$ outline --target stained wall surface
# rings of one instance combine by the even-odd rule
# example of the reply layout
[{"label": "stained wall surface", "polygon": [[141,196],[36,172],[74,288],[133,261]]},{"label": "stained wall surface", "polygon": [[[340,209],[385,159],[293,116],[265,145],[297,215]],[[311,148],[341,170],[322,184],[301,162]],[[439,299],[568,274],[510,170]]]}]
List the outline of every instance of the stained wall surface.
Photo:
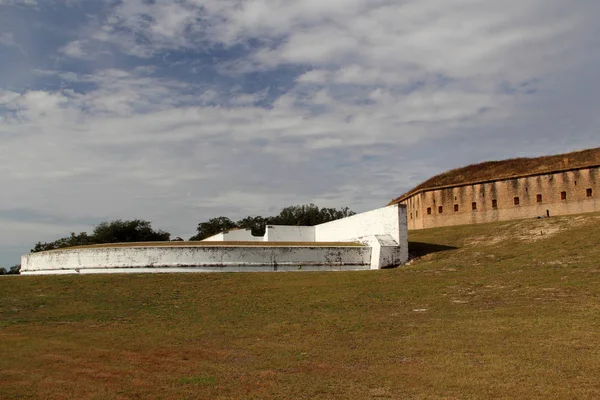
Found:
[{"label": "stained wall surface", "polygon": [[418,229],[519,219],[600,211],[600,167],[594,167],[536,175],[429,190],[418,192],[402,201],[407,207],[408,229]]},{"label": "stained wall surface", "polygon": [[150,269],[154,268],[162,272],[172,270],[184,270],[188,267],[203,271],[256,270],[272,271],[276,270],[317,269],[321,266],[326,269],[348,267],[347,269],[369,269],[371,262],[371,248],[366,246],[334,247],[313,247],[309,246],[287,247],[260,247],[256,246],[206,247],[195,246],[187,247],[111,247],[71,249],[50,251],[31,254],[22,257],[22,274],[67,272],[79,273],[83,270],[98,272],[111,272],[143,268]]},{"label": "stained wall surface", "polygon": [[[131,244],[125,247],[97,247],[64,249],[30,254],[22,257],[21,274],[70,273],[108,273],[137,271],[141,272],[210,271],[264,271],[287,270],[335,270],[376,269],[400,265],[408,261],[408,241],[405,206],[397,204],[313,227],[281,226],[269,226],[265,237],[252,237],[249,230],[234,230],[211,237],[210,241],[238,241],[297,242],[278,246],[261,245],[257,243],[219,246],[202,245],[157,247]],[[334,245],[309,244],[316,242],[361,242],[362,246]]]},{"label": "stained wall surface", "polygon": [[315,242],[315,227],[309,226],[294,226],[272,225],[268,225],[265,232],[264,241],[269,242]]}]

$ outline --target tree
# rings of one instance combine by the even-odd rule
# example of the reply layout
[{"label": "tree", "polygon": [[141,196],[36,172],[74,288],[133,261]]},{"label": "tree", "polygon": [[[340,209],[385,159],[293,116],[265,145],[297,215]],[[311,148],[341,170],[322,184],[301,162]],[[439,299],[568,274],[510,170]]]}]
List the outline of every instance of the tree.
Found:
[{"label": "tree", "polygon": [[249,216],[236,222],[226,217],[221,216],[199,224],[197,228],[198,233],[189,240],[203,240],[209,237],[235,228],[250,229],[253,236],[262,236],[265,234],[266,226],[270,224],[300,226],[312,226],[347,217],[356,214],[347,207],[339,209],[331,208],[320,208],[313,204],[284,207],[277,216],[273,217]]},{"label": "tree", "polygon": [[98,244],[107,243],[134,242],[161,241],[169,241],[170,237],[170,233],[160,230],[156,231],[152,229],[150,222],[142,220],[117,220],[110,222],[103,222],[94,228],[93,234],[89,235],[85,232],[77,234],[73,233],[68,237],[58,239],[52,242],[45,243],[39,242],[31,249],[31,253],[69,247]]},{"label": "tree", "polygon": [[312,203],[308,205],[289,206],[282,209],[279,215],[271,219],[271,224],[285,225],[308,226],[313,226],[350,216],[356,214],[347,207],[345,207],[339,210],[332,208],[323,208],[321,209]]},{"label": "tree", "polygon": [[163,241],[170,241],[170,233],[161,230],[157,231],[153,230],[150,222],[136,219],[127,221],[117,220],[110,222],[104,222],[95,227],[92,235],[97,243],[113,243],[136,242]]},{"label": "tree", "polygon": [[264,236],[266,231],[266,226],[270,223],[270,218],[264,218],[260,216],[253,217],[249,216],[237,222],[237,227],[244,229],[250,229],[253,236]]},{"label": "tree", "polygon": [[192,241],[196,241],[203,240],[209,237],[225,231],[227,231],[238,227],[237,224],[227,217],[220,216],[222,217],[213,218],[206,222],[202,222],[198,224],[197,229],[197,234],[189,239]]},{"label": "tree", "polygon": [[20,274],[20,271],[21,265],[15,265],[11,267],[9,268],[11,269],[5,269],[5,268],[0,266],[0,275],[7,275],[16,274]]},{"label": "tree", "polygon": [[56,249],[61,248],[77,246],[95,244],[97,243],[94,237],[90,236],[85,232],[82,232],[77,235],[73,232],[72,232],[69,237],[61,238],[52,242],[45,243],[39,242],[31,249],[31,253]]}]

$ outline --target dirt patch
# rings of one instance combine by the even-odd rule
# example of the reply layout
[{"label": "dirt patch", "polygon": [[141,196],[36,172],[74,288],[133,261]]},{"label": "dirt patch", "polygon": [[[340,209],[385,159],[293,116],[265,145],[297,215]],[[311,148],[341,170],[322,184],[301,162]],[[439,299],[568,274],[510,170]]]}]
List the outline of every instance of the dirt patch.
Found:
[{"label": "dirt patch", "polygon": [[492,246],[506,241],[515,239],[525,242],[534,242],[547,239],[552,237],[564,230],[574,228],[595,222],[594,220],[600,218],[600,216],[578,216],[574,217],[559,217],[535,219],[524,220],[508,224],[495,231],[493,235],[484,235],[472,237],[465,241],[465,246]]}]

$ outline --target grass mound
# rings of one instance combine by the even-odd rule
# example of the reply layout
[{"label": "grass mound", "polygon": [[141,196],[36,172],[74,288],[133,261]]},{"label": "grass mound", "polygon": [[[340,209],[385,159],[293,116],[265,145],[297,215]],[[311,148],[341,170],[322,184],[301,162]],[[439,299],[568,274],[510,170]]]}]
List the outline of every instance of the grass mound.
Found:
[{"label": "grass mound", "polygon": [[505,179],[519,176],[554,172],[568,169],[581,168],[600,165],[600,148],[594,148],[570,153],[532,158],[519,158],[497,161],[491,161],[470,165],[445,172],[431,178],[394,200],[389,204],[395,204],[414,193],[424,189],[434,189],[439,187],[468,184],[493,180]]},{"label": "grass mound", "polygon": [[524,398],[531,399],[600,399],[600,251],[599,214],[444,228],[410,232],[412,263],[402,268],[377,271],[322,273],[189,274],[15,277],[0,279],[0,399],[131,399],[239,399],[287,398],[294,399],[363,399],[367,398],[450,399]]}]

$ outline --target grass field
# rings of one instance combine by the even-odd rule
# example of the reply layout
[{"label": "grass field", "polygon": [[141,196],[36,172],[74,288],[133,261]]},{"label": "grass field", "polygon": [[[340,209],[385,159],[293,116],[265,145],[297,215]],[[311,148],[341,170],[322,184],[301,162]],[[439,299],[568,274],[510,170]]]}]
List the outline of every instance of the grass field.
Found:
[{"label": "grass field", "polygon": [[595,214],[410,232],[411,252],[421,257],[405,267],[380,271],[312,273],[185,274],[12,277],[0,278],[0,399],[368,399],[599,399],[600,389],[600,214]]}]

